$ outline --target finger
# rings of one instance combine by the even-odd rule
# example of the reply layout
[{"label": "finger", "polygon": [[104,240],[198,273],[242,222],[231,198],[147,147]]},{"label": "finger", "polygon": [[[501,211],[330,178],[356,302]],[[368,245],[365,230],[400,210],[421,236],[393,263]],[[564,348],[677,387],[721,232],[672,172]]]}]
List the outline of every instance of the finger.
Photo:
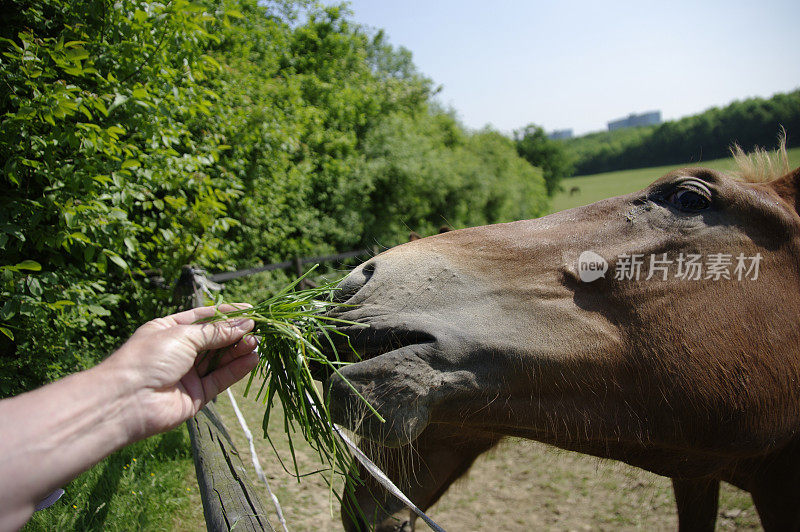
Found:
[{"label": "finger", "polygon": [[249,354],[236,358],[229,363],[217,369],[201,379],[205,400],[209,401],[221,392],[236,382],[240,380],[257,366],[258,362],[258,355],[253,352]]},{"label": "finger", "polygon": [[210,368],[214,369],[226,365],[234,359],[247,354],[256,349],[258,343],[255,337],[251,335],[246,335],[238,342],[223,352],[206,353],[198,357],[196,365],[198,374],[202,376],[208,374]]},{"label": "finger", "polygon": [[254,320],[243,318],[234,320],[202,324],[195,324],[182,326],[185,335],[185,339],[189,342],[197,353],[210,350],[224,348],[232,345],[242,339],[243,335],[253,329],[254,325]]},{"label": "finger", "polygon": [[226,358],[232,359],[247,354],[256,349],[258,345],[258,341],[256,337],[250,334],[248,334],[233,346],[229,348],[227,353],[223,357],[223,361]]},{"label": "finger", "polygon": [[252,305],[245,303],[232,303],[228,304],[223,304],[218,307],[214,306],[204,306],[191,309],[178,313],[167,316],[161,319],[170,320],[177,324],[191,324],[195,323],[199,320],[212,317],[219,311],[223,313],[228,313],[233,311],[252,307]]}]

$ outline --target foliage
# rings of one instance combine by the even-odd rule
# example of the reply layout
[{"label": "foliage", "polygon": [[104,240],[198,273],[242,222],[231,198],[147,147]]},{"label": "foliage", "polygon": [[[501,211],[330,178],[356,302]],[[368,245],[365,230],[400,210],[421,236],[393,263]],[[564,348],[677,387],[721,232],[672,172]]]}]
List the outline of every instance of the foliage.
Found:
[{"label": "foliage", "polygon": [[9,0],[7,21],[0,33],[0,289],[0,396],[10,395],[93,364],[114,349],[143,321],[172,310],[171,286],[184,263],[218,271],[298,256],[404,242],[410,228],[426,234],[445,222],[457,227],[537,216],[546,212],[541,174],[515,154],[512,142],[491,131],[468,133],[454,119],[431,103],[432,83],[417,72],[408,51],[391,47],[382,33],[371,33],[351,22],[347,10],[304,1],[176,0],[166,3],[141,0]]},{"label": "foliage", "polygon": [[734,102],[723,108],[712,108],[700,114],[655,126],[596,133],[565,141],[564,145],[575,163],[576,173],[583,175],[629,168],[638,168],[660,165],[693,163],[728,156],[731,145],[738,144],[747,151],[757,147],[773,148],[782,130],[787,131],[787,147],[800,146],[800,89],[786,94],[778,94],[769,99],[755,98]]},{"label": "foliage", "polygon": [[376,239],[386,241],[394,234],[407,234],[409,229],[430,235],[442,224],[457,228],[540,216],[546,211],[544,185],[540,172],[518,157],[511,140],[490,130],[466,134],[451,116],[440,113],[434,116],[410,117],[398,114],[392,115],[369,134],[364,143],[366,165],[362,171],[373,177],[366,201],[375,207],[368,212],[367,224],[371,227],[384,229],[382,233],[374,233]]},{"label": "foliage", "polygon": [[[11,354],[0,361],[0,391],[5,395],[89,365],[108,352],[139,323],[154,313],[163,294],[146,292],[141,283],[145,270],[157,266],[170,278],[187,260],[211,261],[227,252],[218,232],[231,226],[225,206],[240,194],[214,164],[225,147],[214,134],[199,130],[217,96],[201,82],[219,68],[204,51],[215,38],[207,30],[210,16],[185,0],[176,0],[166,5],[154,3],[45,0],[15,5],[20,21],[16,34],[2,38],[0,57],[0,154],[3,194],[0,198],[0,247],[3,251],[2,299],[3,351]],[[36,263],[36,269],[19,267]]]},{"label": "foliage", "polygon": [[563,178],[571,175],[573,170],[568,156],[564,149],[562,144],[555,140],[550,139],[542,128],[534,124],[530,124],[521,130],[514,133],[517,150],[520,156],[534,166],[542,169],[548,196],[553,196],[560,188],[560,183]]}]

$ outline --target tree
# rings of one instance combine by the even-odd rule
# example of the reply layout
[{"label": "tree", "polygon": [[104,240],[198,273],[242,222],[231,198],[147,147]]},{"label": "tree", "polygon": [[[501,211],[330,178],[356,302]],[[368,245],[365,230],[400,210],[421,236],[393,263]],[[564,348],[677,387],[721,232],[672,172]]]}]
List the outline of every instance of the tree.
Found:
[{"label": "tree", "polygon": [[728,156],[732,145],[737,144],[747,151],[757,147],[774,147],[779,134],[784,130],[787,135],[787,147],[794,147],[800,143],[800,138],[796,133],[800,128],[800,89],[789,93],[776,95],[769,99],[755,98],[734,102],[722,108],[713,107],[703,113],[664,123],[657,126],[629,128],[593,133],[565,141],[563,145],[579,175],[591,174],[633,168],[669,165],[685,165]]},{"label": "tree", "polygon": [[560,183],[562,179],[572,174],[572,164],[563,146],[557,141],[549,139],[542,128],[534,124],[530,124],[519,131],[515,131],[514,136],[517,150],[520,156],[526,160],[532,165],[541,168],[545,182],[547,194],[552,197],[560,188]]}]

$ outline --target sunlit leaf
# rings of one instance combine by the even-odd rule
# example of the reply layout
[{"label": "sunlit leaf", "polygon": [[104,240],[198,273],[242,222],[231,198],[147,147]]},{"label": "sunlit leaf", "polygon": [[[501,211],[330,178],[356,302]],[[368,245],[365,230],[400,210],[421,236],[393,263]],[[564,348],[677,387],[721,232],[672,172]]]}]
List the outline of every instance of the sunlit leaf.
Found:
[{"label": "sunlit leaf", "polygon": [[126,270],[129,268],[128,265],[124,259],[118,255],[114,254],[110,254],[109,253],[108,258],[118,266],[124,270]]},{"label": "sunlit leaf", "polygon": [[25,260],[13,266],[18,270],[39,271],[43,268],[38,262],[31,260]]}]

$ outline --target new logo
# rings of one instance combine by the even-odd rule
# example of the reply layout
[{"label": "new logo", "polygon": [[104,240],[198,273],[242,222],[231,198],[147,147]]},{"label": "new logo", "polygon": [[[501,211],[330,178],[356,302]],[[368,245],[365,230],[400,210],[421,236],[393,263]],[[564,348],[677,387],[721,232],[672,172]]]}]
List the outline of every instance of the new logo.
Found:
[{"label": "new logo", "polygon": [[604,276],[608,269],[608,262],[600,255],[592,251],[583,251],[578,259],[578,273],[581,281],[588,283],[592,282]]}]

